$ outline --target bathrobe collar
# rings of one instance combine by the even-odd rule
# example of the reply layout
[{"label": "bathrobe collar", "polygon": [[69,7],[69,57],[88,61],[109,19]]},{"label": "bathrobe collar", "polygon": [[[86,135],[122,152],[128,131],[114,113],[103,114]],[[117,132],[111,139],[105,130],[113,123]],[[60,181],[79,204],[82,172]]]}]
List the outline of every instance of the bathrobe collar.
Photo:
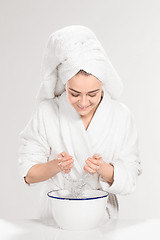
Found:
[{"label": "bathrobe collar", "polygon": [[[84,172],[83,167],[85,165],[85,161],[88,157],[92,157],[98,150],[99,144],[106,136],[107,131],[110,131],[110,127],[112,116],[111,106],[112,101],[110,95],[104,90],[104,95],[101,102],[96,110],[87,130],[85,128],[83,124],[83,120],[79,114],[68,101],[66,91],[59,97],[59,111],[60,131],[66,150],[69,154],[76,158],[75,165],[77,171],[81,174]],[[97,148],[94,147],[97,146]]]}]

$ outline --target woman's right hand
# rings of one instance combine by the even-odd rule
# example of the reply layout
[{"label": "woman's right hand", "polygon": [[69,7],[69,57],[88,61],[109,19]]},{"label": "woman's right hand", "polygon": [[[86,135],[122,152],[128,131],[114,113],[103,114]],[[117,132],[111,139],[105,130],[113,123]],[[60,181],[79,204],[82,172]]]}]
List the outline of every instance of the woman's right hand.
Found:
[{"label": "woman's right hand", "polygon": [[59,153],[57,158],[58,164],[58,166],[59,170],[65,172],[63,173],[68,173],[72,170],[70,169],[74,166],[72,164],[74,161],[72,157],[72,155],[71,157],[68,153],[64,152],[61,152],[63,153]]}]

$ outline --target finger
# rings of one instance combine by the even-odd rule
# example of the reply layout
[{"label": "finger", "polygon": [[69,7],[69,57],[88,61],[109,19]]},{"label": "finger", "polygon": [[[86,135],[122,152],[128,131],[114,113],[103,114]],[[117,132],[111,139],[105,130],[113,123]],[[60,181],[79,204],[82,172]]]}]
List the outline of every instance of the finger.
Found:
[{"label": "finger", "polygon": [[86,172],[87,170],[87,166],[86,164],[83,168]]},{"label": "finger", "polygon": [[72,163],[73,163],[73,160],[66,160],[68,161],[61,162],[61,166],[64,168],[65,168]]},{"label": "finger", "polygon": [[93,159],[100,160],[102,160],[102,157],[98,155],[99,156],[95,155],[94,154]]},{"label": "finger", "polygon": [[103,162],[103,160],[101,156],[100,159],[87,158],[89,159],[87,160],[98,166],[102,166],[101,165]]},{"label": "finger", "polygon": [[63,156],[62,161],[66,161],[70,160],[74,161],[72,157],[73,156],[66,156],[68,157],[64,157]]},{"label": "finger", "polygon": [[69,159],[73,157],[71,156],[67,153],[66,152],[62,152],[61,154],[62,156],[63,161],[64,160],[68,160]]},{"label": "finger", "polygon": [[69,154],[65,152],[61,152],[60,155],[63,157],[68,155]]},{"label": "finger", "polygon": [[96,158],[98,165],[100,165],[104,162],[102,157],[98,158]]},{"label": "finger", "polygon": [[69,160],[69,159],[73,159],[72,156],[67,155],[67,156],[62,157],[61,153],[60,155],[59,153],[57,158],[58,162]]},{"label": "finger", "polygon": [[[89,167],[94,170],[97,171],[100,167],[97,165],[88,160],[86,162]],[[97,161],[96,162],[97,164]]]},{"label": "finger", "polygon": [[72,169],[73,165],[71,164],[64,167],[60,164],[59,166],[60,170],[64,172]]},{"label": "finger", "polygon": [[75,161],[70,157],[68,158],[62,159],[64,158],[60,159],[58,157],[57,161],[58,159],[58,165],[61,165],[62,163],[62,166],[67,166],[65,165],[71,162],[73,163]]},{"label": "finger", "polygon": [[101,157],[102,156],[98,153],[96,154],[95,155],[94,153],[93,158],[97,158],[97,159]]},{"label": "finger", "polygon": [[85,165],[83,169],[88,173],[95,173],[96,171],[91,168],[87,165]]},{"label": "finger", "polygon": [[92,162],[93,164],[98,165],[98,160],[96,159],[91,158],[87,158],[86,163],[88,162]]},{"label": "finger", "polygon": [[62,159],[65,155],[64,153],[59,153],[61,154],[58,154],[57,158],[60,162]]},{"label": "finger", "polygon": [[72,171],[70,170],[72,169],[66,169],[68,170],[64,170],[62,171],[67,174]]},{"label": "finger", "polygon": [[58,154],[58,157],[62,158],[65,157],[69,156],[69,154],[65,152],[62,152]]},{"label": "finger", "polygon": [[74,166],[72,164],[68,164],[70,165],[67,165],[63,167],[61,167],[65,170],[70,169]]},{"label": "finger", "polygon": [[97,172],[88,166],[86,164],[84,167],[85,172],[92,174],[96,173]]},{"label": "finger", "polygon": [[59,167],[61,171],[64,171],[69,169],[73,167],[72,165],[68,165],[64,166],[62,164],[62,162],[58,164]]}]

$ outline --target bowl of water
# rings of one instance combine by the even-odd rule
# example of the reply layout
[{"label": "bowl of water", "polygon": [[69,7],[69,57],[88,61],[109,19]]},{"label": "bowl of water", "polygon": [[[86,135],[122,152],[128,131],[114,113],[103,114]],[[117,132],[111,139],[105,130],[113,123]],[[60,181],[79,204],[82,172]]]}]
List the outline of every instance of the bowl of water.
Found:
[{"label": "bowl of water", "polygon": [[58,226],[63,229],[68,230],[88,230],[93,229],[98,227],[103,219],[106,213],[106,208],[108,197],[108,192],[101,190],[84,190],[83,195],[77,196],[73,195],[69,190],[54,190],[47,193],[47,194],[50,199],[52,207],[52,213],[55,220]]}]

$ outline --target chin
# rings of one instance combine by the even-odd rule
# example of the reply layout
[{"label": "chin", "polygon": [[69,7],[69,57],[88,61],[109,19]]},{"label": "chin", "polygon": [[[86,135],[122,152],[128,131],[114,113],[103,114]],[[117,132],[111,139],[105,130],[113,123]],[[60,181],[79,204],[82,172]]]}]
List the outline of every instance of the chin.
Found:
[{"label": "chin", "polygon": [[84,116],[89,114],[91,112],[89,111],[81,111],[76,109],[76,110],[80,115]]},{"label": "chin", "polygon": [[81,110],[76,106],[74,106],[75,110],[82,116],[89,116],[91,114],[93,113],[91,112],[95,111],[93,110],[97,108],[96,107],[98,106],[92,105],[93,106],[86,110]]}]

